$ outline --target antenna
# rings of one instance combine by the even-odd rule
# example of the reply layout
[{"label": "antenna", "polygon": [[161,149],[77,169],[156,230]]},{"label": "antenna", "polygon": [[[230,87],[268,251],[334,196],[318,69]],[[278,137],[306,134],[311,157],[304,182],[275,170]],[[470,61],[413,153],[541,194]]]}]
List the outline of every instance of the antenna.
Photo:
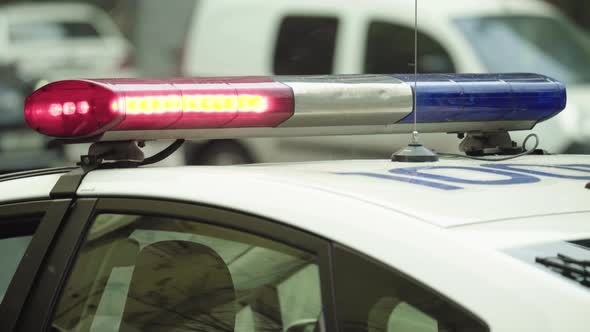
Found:
[{"label": "antenna", "polygon": [[413,140],[418,140],[417,121],[417,114],[418,108],[417,110],[418,76],[418,0],[415,0],[415,21],[414,44],[414,78],[415,82],[414,86],[415,88],[415,92],[413,95],[414,116],[413,129]]},{"label": "antenna", "polygon": [[410,144],[406,147],[393,154],[392,161],[399,162],[435,162],[439,159],[437,154],[420,144],[419,139],[419,133],[417,129],[417,122],[418,104],[417,100],[418,90],[418,0],[415,0],[415,25],[414,48],[414,88],[413,99],[414,113],[413,130]]}]

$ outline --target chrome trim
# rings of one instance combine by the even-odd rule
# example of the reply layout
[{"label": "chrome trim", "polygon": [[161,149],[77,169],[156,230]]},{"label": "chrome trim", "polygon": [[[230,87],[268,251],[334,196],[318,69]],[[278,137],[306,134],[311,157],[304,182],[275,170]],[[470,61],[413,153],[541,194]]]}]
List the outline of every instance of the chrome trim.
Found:
[{"label": "chrome trim", "polygon": [[[256,128],[233,128],[211,129],[197,129],[138,131],[110,131],[101,136],[100,141],[144,140],[173,139],[224,139],[256,137],[296,137],[319,136],[360,135],[389,134],[410,134],[413,129],[413,124],[372,125],[362,126],[335,126]],[[422,133],[452,133],[475,132],[493,132],[505,130],[509,131],[516,130],[526,130],[534,128],[536,121],[502,121],[498,122],[475,122],[418,124],[418,130]]]},{"label": "chrome trim", "polygon": [[379,75],[344,76],[296,77],[276,77],[278,81],[288,86],[293,90],[295,107],[293,116],[278,127],[284,128],[295,127],[315,127],[385,125],[396,123],[411,113],[413,109],[412,90],[409,85],[389,76]]}]

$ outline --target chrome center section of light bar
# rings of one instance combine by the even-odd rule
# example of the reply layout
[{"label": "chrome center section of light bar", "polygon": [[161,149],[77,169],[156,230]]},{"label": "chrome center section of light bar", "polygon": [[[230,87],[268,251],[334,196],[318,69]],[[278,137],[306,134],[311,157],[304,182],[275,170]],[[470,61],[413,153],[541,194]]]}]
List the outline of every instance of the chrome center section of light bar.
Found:
[{"label": "chrome center section of light bar", "polygon": [[364,126],[385,126],[399,122],[413,110],[412,91],[411,86],[391,76],[379,75],[344,75],[342,76],[276,77],[278,81],[288,86],[293,90],[294,98],[294,114],[291,118],[279,125],[280,128],[305,127]]}]

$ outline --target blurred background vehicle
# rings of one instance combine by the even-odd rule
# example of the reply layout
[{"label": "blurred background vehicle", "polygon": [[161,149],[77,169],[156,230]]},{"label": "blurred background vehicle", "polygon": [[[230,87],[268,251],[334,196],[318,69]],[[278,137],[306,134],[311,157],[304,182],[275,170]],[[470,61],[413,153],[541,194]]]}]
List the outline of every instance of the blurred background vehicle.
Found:
[{"label": "blurred background vehicle", "polygon": [[0,65],[3,69],[0,75],[0,111],[2,115],[0,122],[0,172],[5,172],[53,166],[64,163],[64,148],[59,144],[33,134],[25,127],[22,106],[25,97],[38,86],[46,82],[62,79],[88,77],[131,77],[135,76],[133,47],[123,36],[109,15],[101,9],[89,4],[79,3],[23,3],[0,6]]},{"label": "blurred background vehicle", "polygon": [[[262,74],[291,75],[364,73],[378,74],[413,72],[414,44],[414,1],[404,0],[339,1],[275,1],[201,0],[196,8],[184,44],[181,73],[186,76]],[[555,153],[590,153],[590,147],[590,86],[590,39],[554,8],[542,1],[472,0],[420,0],[419,5],[419,36],[418,69],[420,73],[540,72],[564,81],[569,87],[569,110],[533,130],[541,136],[541,147]],[[359,157],[387,157],[390,153],[406,144],[408,138],[402,134],[375,137],[294,138],[224,142],[225,149],[216,148],[216,152],[225,154],[225,158],[215,158],[210,142],[195,146],[187,153],[187,160],[191,163],[225,160],[262,161],[281,159],[316,159],[327,154],[334,158]],[[459,142],[453,135],[423,135],[424,143],[435,150],[455,152]],[[523,132],[514,136],[520,140],[529,133]],[[228,150],[241,155],[230,158]],[[203,160],[203,155],[210,156],[211,160]],[[259,15],[260,8],[264,8],[264,15]]]},{"label": "blurred background vehicle", "polygon": [[[0,63],[16,64],[21,93],[25,96],[38,79],[50,81],[68,77],[119,77],[124,76],[165,77],[177,76],[393,73],[413,73],[414,0],[369,0],[360,2],[349,0],[172,0],[82,0],[59,3],[44,1],[0,0],[0,45]],[[535,129],[541,136],[541,146],[553,152],[590,153],[590,111],[588,106],[590,57],[588,32],[572,23],[572,18],[581,26],[590,29],[590,2],[577,0],[446,0],[419,0],[419,71],[423,73],[446,72],[538,72],[562,80],[567,84],[570,98],[567,111]],[[208,164],[353,158],[386,158],[398,147],[405,145],[409,138],[406,134],[371,137],[346,137],[230,140],[194,142],[185,149],[186,156],[178,155],[171,159],[176,163]],[[438,151],[454,152],[460,142],[454,135],[423,135],[421,140]],[[69,161],[77,159],[85,149],[68,147],[65,151]],[[528,133],[513,135],[519,142]],[[7,22],[19,28],[11,33]],[[12,107],[22,113],[20,105]]]},{"label": "blurred background vehicle", "polygon": [[1,47],[0,58],[2,62],[16,63],[18,76],[25,81],[43,79],[50,80],[70,78],[115,76],[119,77],[134,76],[133,50],[130,44],[122,35],[108,14],[102,10],[88,4],[76,3],[49,3],[37,4],[26,3],[8,5],[0,7],[0,42]]},{"label": "blurred background vehicle", "polygon": [[61,146],[51,143],[48,139],[34,133],[25,125],[23,110],[22,109],[26,91],[31,90],[18,77],[15,65],[0,65],[0,174],[33,168],[43,168],[58,165],[63,159],[63,150]]}]

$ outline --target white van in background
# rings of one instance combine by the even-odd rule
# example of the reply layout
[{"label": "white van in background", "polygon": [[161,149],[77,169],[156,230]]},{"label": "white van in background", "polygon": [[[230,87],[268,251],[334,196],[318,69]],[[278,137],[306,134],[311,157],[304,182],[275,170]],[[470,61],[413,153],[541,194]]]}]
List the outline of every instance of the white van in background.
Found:
[{"label": "white van in background", "polygon": [[[186,76],[231,75],[273,75],[379,73],[413,73],[414,41],[414,0],[247,0],[198,0],[193,3],[191,23],[183,47],[181,73]],[[419,0],[419,72],[426,73],[536,72],[565,81],[569,94],[569,108],[557,117],[533,129],[541,137],[541,147],[551,152],[572,153],[590,153],[590,48],[587,36],[554,8],[538,0]],[[364,137],[294,138],[210,141],[191,146],[187,151],[188,163],[225,163],[323,159],[385,157],[408,142],[408,134]],[[441,151],[455,152],[460,141],[452,135],[426,134],[421,138],[428,147]],[[527,132],[512,135],[520,143]]]}]

